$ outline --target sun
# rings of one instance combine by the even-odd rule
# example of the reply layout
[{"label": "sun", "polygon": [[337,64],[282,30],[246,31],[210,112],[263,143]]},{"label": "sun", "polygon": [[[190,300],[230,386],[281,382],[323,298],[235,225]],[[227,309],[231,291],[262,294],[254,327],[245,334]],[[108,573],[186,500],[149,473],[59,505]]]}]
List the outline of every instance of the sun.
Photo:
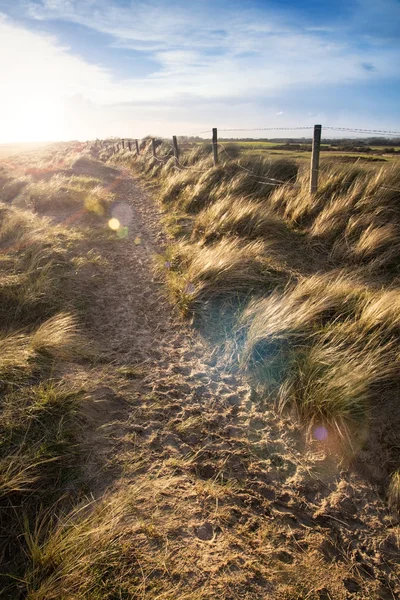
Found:
[{"label": "sun", "polygon": [[47,90],[33,90],[22,85],[18,92],[11,97],[3,98],[0,102],[1,115],[3,115],[0,142],[6,143],[10,141],[19,142],[51,141],[65,139],[65,118],[62,98],[53,94],[49,94]]}]

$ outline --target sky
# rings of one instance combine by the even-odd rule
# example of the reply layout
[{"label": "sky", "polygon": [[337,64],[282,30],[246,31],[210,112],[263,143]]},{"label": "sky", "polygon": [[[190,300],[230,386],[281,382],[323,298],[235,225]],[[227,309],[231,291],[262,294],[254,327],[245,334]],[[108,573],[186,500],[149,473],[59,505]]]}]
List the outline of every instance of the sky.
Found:
[{"label": "sky", "polygon": [[[111,136],[139,138],[148,134],[162,136],[207,134],[217,126],[221,135],[265,137],[311,135],[307,130],[250,131],[255,128],[308,127],[320,122],[323,126],[400,131],[400,0],[12,0],[0,0],[0,112],[1,116],[0,143],[8,142],[106,138]],[[338,136],[338,132],[323,129],[323,136]],[[222,129],[244,129],[248,131],[223,133]]]}]

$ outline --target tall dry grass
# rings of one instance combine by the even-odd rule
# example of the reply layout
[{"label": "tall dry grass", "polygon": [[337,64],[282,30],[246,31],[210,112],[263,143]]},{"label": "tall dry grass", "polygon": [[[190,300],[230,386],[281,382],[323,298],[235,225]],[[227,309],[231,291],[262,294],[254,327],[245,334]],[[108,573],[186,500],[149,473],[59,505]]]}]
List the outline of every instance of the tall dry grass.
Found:
[{"label": "tall dry grass", "polygon": [[80,273],[92,259],[85,250],[88,237],[94,234],[84,223],[73,228],[63,224],[66,211],[83,215],[89,212],[86,207],[88,200],[105,207],[110,199],[94,178],[67,173],[79,154],[75,150],[62,153],[59,149],[30,157],[15,156],[12,163],[2,171],[4,185],[0,195],[0,561],[0,595],[5,598],[21,597],[26,592],[25,575],[30,563],[29,548],[24,537],[26,527],[34,523],[39,513],[49,510],[56,514],[59,504],[74,494],[74,483],[79,477],[79,439],[82,424],[78,409],[79,390],[66,383],[62,376],[63,364],[71,362],[79,363],[94,355],[92,347],[82,332],[81,321],[83,304],[88,301],[88,288],[81,279]]}]

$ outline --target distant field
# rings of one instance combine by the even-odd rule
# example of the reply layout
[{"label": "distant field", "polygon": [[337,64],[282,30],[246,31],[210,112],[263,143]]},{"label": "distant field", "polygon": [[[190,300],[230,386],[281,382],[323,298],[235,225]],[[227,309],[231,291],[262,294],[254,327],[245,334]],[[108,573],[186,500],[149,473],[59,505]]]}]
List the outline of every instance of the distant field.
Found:
[{"label": "distant field", "polygon": [[[301,161],[310,160],[311,152],[311,145],[306,143],[296,143],[290,144],[283,140],[281,143],[272,141],[238,141],[221,142],[223,146],[238,146],[243,153],[247,155],[254,155],[259,154],[263,156],[270,155],[286,156]],[[337,160],[341,162],[391,162],[400,160],[400,153],[388,153],[385,147],[379,146],[369,146],[365,152],[360,152],[333,147],[329,144],[321,144],[321,160]],[[309,146],[309,148],[299,148],[299,146]]]},{"label": "distant field", "polygon": [[50,142],[27,142],[21,143],[0,144],[0,159],[8,156],[25,152],[37,150],[46,146],[50,144]]}]

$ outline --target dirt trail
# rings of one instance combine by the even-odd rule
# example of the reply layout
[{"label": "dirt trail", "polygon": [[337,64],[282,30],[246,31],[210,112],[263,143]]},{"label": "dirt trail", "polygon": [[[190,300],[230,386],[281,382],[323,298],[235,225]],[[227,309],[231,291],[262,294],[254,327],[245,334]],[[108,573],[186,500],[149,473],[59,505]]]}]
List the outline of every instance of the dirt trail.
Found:
[{"label": "dirt trail", "polygon": [[[101,365],[92,370],[94,381],[103,368],[102,384],[93,387],[91,396],[104,408],[92,414],[105,437],[97,450],[112,469],[101,474],[98,495],[112,482],[120,489],[146,477],[156,492],[137,503],[143,519],[151,517],[151,523],[163,533],[150,543],[144,532],[136,533],[144,555],[149,544],[149,556],[162,555],[167,570],[161,575],[152,564],[147,586],[155,578],[174,581],[173,570],[178,570],[190,589],[202,590],[206,598],[284,598],[282,585],[303,585],[303,579],[316,593],[310,597],[327,598],[325,587],[336,590],[334,598],[344,598],[368,588],[370,597],[394,598],[398,584],[390,526],[395,526],[376,492],[364,481],[346,469],[340,470],[324,446],[305,448],[301,434],[293,423],[278,418],[264,403],[254,400],[249,386],[234,374],[226,371],[209,346],[177,316],[165,295],[164,283],[153,274],[153,256],[161,252],[166,239],[160,224],[161,211],[139,183],[128,172],[120,171],[112,186],[118,201],[112,212],[126,228],[124,237],[100,250],[108,264],[106,281],[99,288],[88,314],[89,327],[112,365],[108,371]],[[117,173],[96,162],[93,168],[85,164],[76,171],[98,176],[108,183]],[[116,384],[116,372],[125,373],[122,383]],[[90,469],[97,463],[87,462]],[[135,369],[143,374],[138,378]]]}]

